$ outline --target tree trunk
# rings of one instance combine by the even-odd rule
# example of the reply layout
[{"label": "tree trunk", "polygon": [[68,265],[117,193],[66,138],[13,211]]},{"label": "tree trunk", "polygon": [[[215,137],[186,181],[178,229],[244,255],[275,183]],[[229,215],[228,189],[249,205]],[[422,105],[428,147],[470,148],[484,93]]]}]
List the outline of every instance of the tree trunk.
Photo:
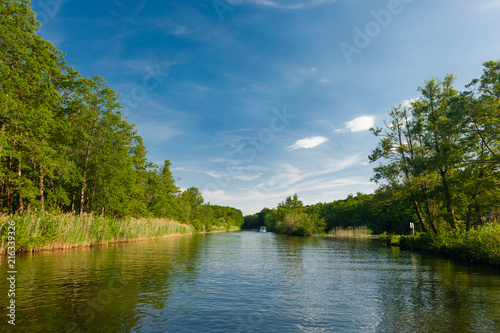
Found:
[{"label": "tree trunk", "polygon": [[426,225],[423,217],[419,207],[418,203],[416,199],[413,199],[413,204],[419,221],[423,231],[426,232],[428,231],[428,229]]},{"label": "tree trunk", "polygon": [[75,204],[76,194],[76,190],[73,191],[72,203],[71,208],[71,212],[74,213],[75,211]]},{"label": "tree trunk", "polygon": [[[414,190],[412,190],[412,186],[410,184],[410,192],[413,199],[413,204],[420,224],[423,231],[427,233],[428,229],[423,216],[419,207],[418,201],[414,196]],[[404,151],[405,150],[401,150],[402,164],[403,170],[405,177],[411,184],[413,181],[411,174],[406,161],[406,155]],[[398,123],[398,138],[400,147],[404,147],[405,144],[402,135],[405,135],[406,138],[410,138],[410,136],[406,135],[404,131]],[[413,143],[408,140],[410,143],[410,150],[409,154],[411,159],[413,160]],[[405,118],[406,120],[406,115]]]},{"label": "tree trunk", "polygon": [[[472,225],[473,217],[474,217],[473,210],[477,212],[479,208],[477,204],[477,197],[479,190],[480,184],[480,180],[474,190],[472,197],[472,203],[469,205],[466,216],[466,231],[470,231],[472,229]],[[484,174],[483,170],[481,169],[479,173],[478,178],[481,180],[483,178]]]},{"label": "tree trunk", "polygon": [[440,173],[442,180],[443,187],[445,198],[446,209],[448,213],[448,217],[449,223],[452,229],[456,229],[456,227],[454,213],[452,205],[452,196],[450,187],[448,183],[447,177],[447,171],[444,169],[440,169]]},{"label": "tree trunk", "polygon": [[22,159],[20,154],[19,156],[18,167],[17,174],[18,172],[19,188],[19,203],[18,212],[23,212],[24,208],[23,204],[22,187]]},{"label": "tree trunk", "polygon": [[12,156],[9,156],[9,176],[7,182],[8,180],[7,193],[8,210],[12,215],[13,211],[13,198],[12,185],[11,187],[12,182],[11,173],[13,169],[12,162]]},{"label": "tree trunk", "polygon": [[[95,194],[97,183],[98,176],[100,172],[99,167],[94,177],[93,185],[92,189],[92,193],[90,201],[90,211],[94,210],[93,209],[93,205]],[[101,142],[100,148],[99,151],[99,155],[103,154],[102,153],[105,140],[104,137]]]},{"label": "tree trunk", "polygon": [[427,215],[429,219],[428,221],[432,230],[434,234],[438,234],[439,232],[434,222],[433,213],[430,206],[430,203],[427,191],[427,186],[425,185],[421,182],[421,188],[425,198],[424,203],[426,210]]},{"label": "tree trunk", "polygon": [[98,171],[94,178],[92,189],[92,192],[90,200],[90,207],[89,209],[92,213],[93,209],[93,205],[95,194],[97,183],[97,177],[99,173]]},{"label": "tree trunk", "polygon": [[42,213],[44,210],[44,182],[43,169],[41,165],[40,167],[40,172],[39,179],[40,187],[39,192],[40,190],[41,209]]},{"label": "tree trunk", "polygon": [[83,177],[80,195],[80,215],[82,215],[84,210],[85,198],[85,191],[87,179],[88,163],[92,144],[92,140],[95,130],[95,125],[96,121],[94,118],[92,125],[91,133],[89,141],[87,145],[84,168],[83,169]]},{"label": "tree trunk", "polygon": [[[2,125],[0,129],[1,132],[5,132],[5,126],[6,128],[5,122],[2,122]],[[3,144],[0,144],[0,163],[1,161],[2,154],[3,148]]]}]

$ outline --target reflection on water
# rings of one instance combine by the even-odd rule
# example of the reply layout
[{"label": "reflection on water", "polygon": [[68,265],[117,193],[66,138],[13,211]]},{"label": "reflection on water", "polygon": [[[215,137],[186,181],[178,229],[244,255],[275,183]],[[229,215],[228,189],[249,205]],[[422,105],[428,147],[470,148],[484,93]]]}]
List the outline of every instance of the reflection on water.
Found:
[{"label": "reflection on water", "polygon": [[[361,332],[500,332],[500,274],[496,270],[472,268],[446,260],[385,247],[375,240],[353,241],[314,237],[310,238],[280,236],[270,233],[243,232],[235,233],[188,236],[163,240],[113,245],[107,247],[61,251],[24,255],[17,259],[16,332],[191,332],[208,331],[225,332],[296,331],[319,332],[330,331]],[[0,282],[1,299],[6,300],[8,285]],[[2,258],[0,280],[6,281],[6,263]],[[0,323],[0,331],[11,329],[4,318]]]}]

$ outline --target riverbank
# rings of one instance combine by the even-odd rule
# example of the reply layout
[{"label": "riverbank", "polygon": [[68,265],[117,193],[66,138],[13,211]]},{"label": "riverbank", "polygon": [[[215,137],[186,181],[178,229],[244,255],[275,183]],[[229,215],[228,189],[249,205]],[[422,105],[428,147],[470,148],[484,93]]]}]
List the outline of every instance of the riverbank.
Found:
[{"label": "riverbank", "polygon": [[[30,252],[70,248],[95,246],[113,243],[119,243],[172,237],[198,233],[196,229],[192,226],[169,220],[154,218],[113,218],[100,216],[86,215],[35,213],[31,212],[20,215],[0,215],[0,254],[5,254],[8,240],[9,232],[15,231],[16,252]],[[213,232],[236,231],[237,227],[228,228],[214,226],[209,230],[204,230],[200,232]],[[14,221],[15,230],[11,228],[10,221]]]},{"label": "riverbank", "polygon": [[497,267],[500,267],[500,225],[496,223],[492,223],[474,229],[470,231],[444,232],[438,234],[428,233],[420,233],[414,236],[394,236],[390,238],[392,245],[398,245],[402,248],[413,250],[423,251],[457,259],[471,263],[478,264],[484,264]]}]

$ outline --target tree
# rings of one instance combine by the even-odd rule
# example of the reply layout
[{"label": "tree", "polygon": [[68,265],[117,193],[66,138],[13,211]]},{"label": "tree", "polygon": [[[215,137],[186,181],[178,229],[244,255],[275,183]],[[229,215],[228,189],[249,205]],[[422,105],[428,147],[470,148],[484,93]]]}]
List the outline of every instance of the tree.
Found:
[{"label": "tree", "polygon": [[275,232],[291,235],[300,235],[305,236],[324,232],[326,225],[323,219],[316,213],[312,212],[308,213],[304,207],[302,201],[299,200],[297,194],[292,197],[287,197],[284,202],[281,202],[276,209],[271,210],[267,210],[264,212],[265,220],[265,225]]},{"label": "tree", "polygon": [[294,197],[287,197],[285,201],[278,204],[278,209],[282,208],[285,209],[299,209],[303,207],[303,202],[298,199],[298,195],[296,193],[292,196]]},{"label": "tree", "polygon": [[[404,184],[404,188],[408,193],[422,230],[426,232],[430,228],[436,233],[437,229],[432,218],[428,193],[428,180],[426,176],[426,171],[422,167],[424,164],[423,160],[426,156],[422,141],[421,128],[418,119],[412,122],[408,108],[400,105],[391,110],[389,114],[391,119],[386,125],[385,133],[383,128],[371,129],[375,136],[382,137],[377,146],[369,157],[370,162],[374,163],[382,158],[388,162],[381,164],[374,168],[375,176],[371,179],[378,183],[383,180],[387,181],[388,186],[394,188]],[[419,198],[423,198],[426,204],[427,210],[428,222],[425,218],[420,207]]]},{"label": "tree", "polygon": [[3,191],[2,200],[9,212],[34,208],[45,209],[46,184],[54,180],[54,167],[65,160],[50,144],[50,134],[55,122],[54,113],[60,98],[57,87],[61,82],[66,68],[62,55],[54,46],[37,35],[38,23],[28,1],[18,0],[8,0],[0,3],[0,150],[0,187]]},{"label": "tree", "polygon": [[391,118],[385,129],[373,129],[374,135],[382,137],[377,147],[370,156],[371,162],[384,161],[374,168],[375,174],[373,178],[376,182],[385,181],[386,189],[396,189],[408,192],[423,231],[427,230],[429,225],[434,234],[441,230],[463,228],[470,231],[474,225],[482,224],[487,215],[494,216],[498,211],[498,180],[499,117],[500,101],[500,62],[486,62],[484,73],[480,80],[473,80],[469,87],[475,87],[476,91],[468,91],[460,93],[453,88],[454,77],[448,74],[443,81],[434,79],[427,81],[424,87],[420,87],[421,96],[416,100],[411,102],[409,108],[395,107],[389,114]]}]

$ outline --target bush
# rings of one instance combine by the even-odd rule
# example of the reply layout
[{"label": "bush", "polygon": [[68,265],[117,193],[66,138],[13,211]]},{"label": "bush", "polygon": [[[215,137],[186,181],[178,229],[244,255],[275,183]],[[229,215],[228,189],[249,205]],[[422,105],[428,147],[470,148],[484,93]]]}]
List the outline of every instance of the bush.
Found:
[{"label": "bush", "polygon": [[402,236],[400,240],[400,246],[405,248],[422,250],[445,255],[470,262],[490,264],[496,266],[500,266],[500,224],[496,223],[491,224],[479,227],[468,232],[464,231],[444,232],[436,235],[431,233],[420,233],[415,236]]}]

